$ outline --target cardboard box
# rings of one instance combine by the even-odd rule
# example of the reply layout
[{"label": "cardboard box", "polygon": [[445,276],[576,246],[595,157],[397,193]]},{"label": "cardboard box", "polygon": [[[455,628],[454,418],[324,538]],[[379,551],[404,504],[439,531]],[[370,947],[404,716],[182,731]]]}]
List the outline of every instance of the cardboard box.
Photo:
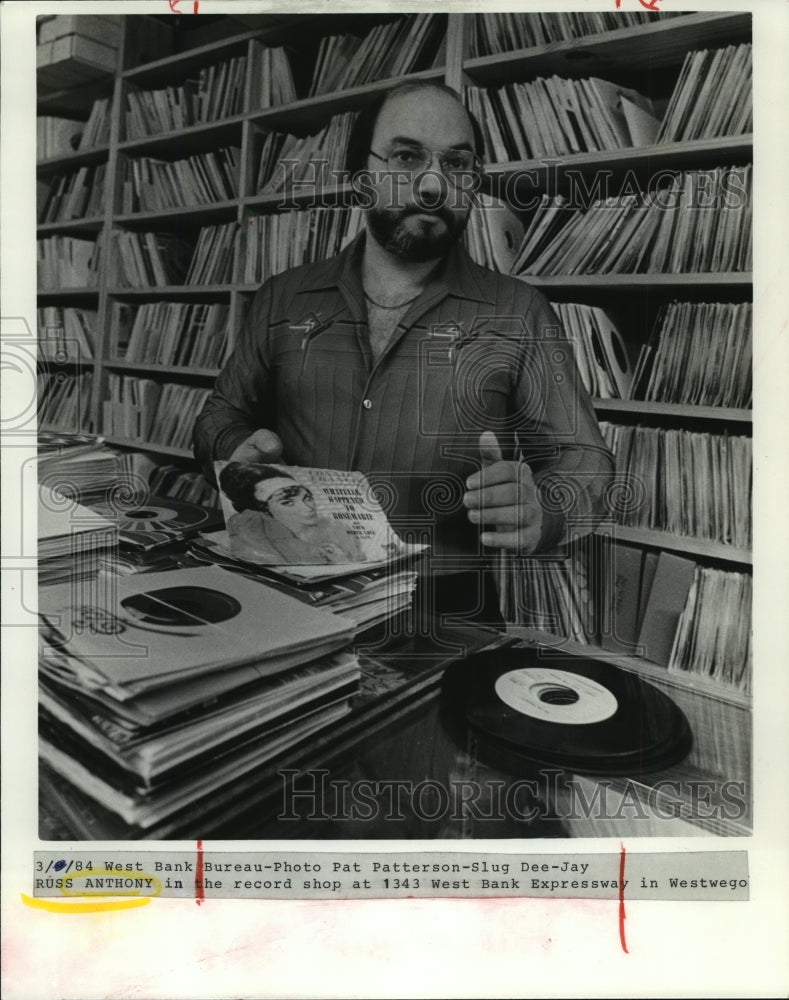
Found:
[{"label": "cardboard box", "polygon": [[121,29],[120,15],[57,15],[39,19],[38,42],[42,45],[70,35],[79,35],[116,49],[120,45]]},{"label": "cardboard box", "polygon": [[37,47],[38,84],[43,88],[64,89],[112,73],[116,68],[118,56],[117,49],[78,35],[69,35]]}]

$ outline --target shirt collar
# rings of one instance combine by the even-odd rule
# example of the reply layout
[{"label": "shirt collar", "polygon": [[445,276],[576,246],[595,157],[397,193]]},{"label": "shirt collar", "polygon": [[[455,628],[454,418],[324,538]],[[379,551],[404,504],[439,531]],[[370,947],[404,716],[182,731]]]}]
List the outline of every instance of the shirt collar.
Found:
[{"label": "shirt collar", "polygon": [[[463,245],[459,242],[452,249],[437,272],[428,284],[430,288],[442,287],[454,297],[495,305],[495,300],[483,283],[485,270],[471,260]],[[340,253],[333,257],[314,264],[300,286],[300,292],[313,292],[344,285],[349,288],[361,288],[360,275],[361,257],[367,235],[365,228]]]}]

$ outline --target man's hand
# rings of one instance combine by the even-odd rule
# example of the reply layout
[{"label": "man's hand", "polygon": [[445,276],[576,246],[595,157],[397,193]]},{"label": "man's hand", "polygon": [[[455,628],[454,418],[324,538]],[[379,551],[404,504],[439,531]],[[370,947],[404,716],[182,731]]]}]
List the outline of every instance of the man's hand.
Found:
[{"label": "man's hand", "polygon": [[278,436],[270,430],[260,428],[238,445],[228,460],[243,463],[261,463],[278,462],[281,458],[283,450],[282,443]]},{"label": "man's hand", "polygon": [[526,555],[535,551],[541,537],[543,516],[531,471],[527,463],[503,460],[495,434],[487,431],[480,435],[479,444],[482,461],[481,471],[473,474],[467,480],[464,500],[470,522],[495,529],[481,533],[481,544],[494,548],[511,550]]}]

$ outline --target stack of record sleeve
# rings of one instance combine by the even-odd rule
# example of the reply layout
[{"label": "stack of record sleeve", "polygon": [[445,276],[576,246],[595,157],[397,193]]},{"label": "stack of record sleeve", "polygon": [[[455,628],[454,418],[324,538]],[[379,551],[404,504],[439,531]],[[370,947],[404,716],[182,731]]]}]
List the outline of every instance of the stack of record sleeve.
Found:
[{"label": "stack of record sleeve", "polygon": [[230,551],[226,532],[214,531],[200,535],[191,546],[190,553],[195,559],[222,566],[260,580],[310,607],[324,608],[350,622],[356,633],[380,624],[410,608],[418,573],[407,560],[381,565],[372,565],[368,568],[349,573],[345,568],[322,564],[318,566],[283,565],[262,567],[237,558]]},{"label": "stack of record sleeve", "polygon": [[69,495],[40,484],[38,488],[38,575],[40,584],[52,584],[95,577],[98,571],[100,557],[117,550],[117,529],[112,521],[78,503]]},{"label": "stack of record sleeve", "polygon": [[326,611],[314,609],[264,584],[214,566],[122,577],[102,575],[93,580],[42,588],[39,602],[42,642],[40,669],[40,751],[44,773],[54,776],[60,798],[87,799],[92,809],[109,814],[142,837],[178,829],[222,801],[233,802],[266,763],[340,719],[349,709],[349,698],[357,691],[360,673],[356,658],[348,649],[353,630],[347,622]]}]

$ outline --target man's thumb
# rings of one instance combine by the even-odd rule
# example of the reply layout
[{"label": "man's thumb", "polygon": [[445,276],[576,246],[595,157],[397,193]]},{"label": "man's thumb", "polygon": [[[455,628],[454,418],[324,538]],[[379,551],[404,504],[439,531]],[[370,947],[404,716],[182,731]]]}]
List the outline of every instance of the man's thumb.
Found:
[{"label": "man's thumb", "polygon": [[277,461],[282,455],[283,449],[282,443],[278,435],[267,429],[258,429],[246,443],[252,445],[257,451],[261,453],[263,460],[271,462]]},{"label": "man's thumb", "polygon": [[502,454],[495,434],[489,430],[481,433],[479,440],[479,448],[483,466],[485,466],[502,460]]}]

